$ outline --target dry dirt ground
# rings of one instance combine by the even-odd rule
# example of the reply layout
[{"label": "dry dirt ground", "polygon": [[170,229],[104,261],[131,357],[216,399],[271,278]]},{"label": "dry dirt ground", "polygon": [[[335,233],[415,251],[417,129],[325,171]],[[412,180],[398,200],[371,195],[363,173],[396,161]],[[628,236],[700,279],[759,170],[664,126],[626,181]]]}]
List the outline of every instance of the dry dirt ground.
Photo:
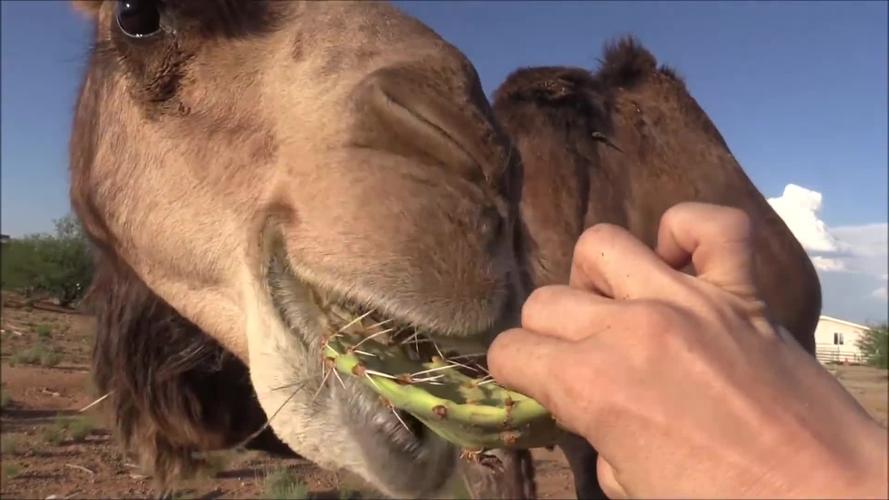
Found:
[{"label": "dry dirt ground", "polygon": [[[78,412],[97,398],[89,380],[88,363],[93,325],[93,318],[43,303],[28,308],[19,298],[4,293],[0,339],[0,359],[2,366],[2,434],[0,498],[93,498],[144,497],[152,495],[151,482],[120,453],[112,437],[92,410],[82,413]],[[379,497],[358,480],[324,471],[303,460],[270,459],[259,453],[225,452],[213,456],[212,466],[198,477],[182,483],[174,495],[178,498],[254,498],[283,496],[281,487],[275,488],[273,478],[295,478],[315,498]],[[864,367],[833,366],[828,367],[868,410],[885,425],[887,421],[887,371]],[[571,475],[563,456],[557,451],[535,450],[539,494],[541,498],[574,498]]]}]

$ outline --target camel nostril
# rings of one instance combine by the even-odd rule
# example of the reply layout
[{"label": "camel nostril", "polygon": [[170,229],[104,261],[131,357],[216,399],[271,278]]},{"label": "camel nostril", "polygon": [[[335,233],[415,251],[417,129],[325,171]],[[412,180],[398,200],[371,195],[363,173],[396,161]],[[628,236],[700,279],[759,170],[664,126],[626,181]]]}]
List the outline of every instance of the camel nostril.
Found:
[{"label": "camel nostril", "polygon": [[354,103],[360,110],[353,132],[353,141],[361,145],[419,159],[449,168],[470,179],[487,178],[493,169],[502,169],[497,151],[487,141],[494,135],[493,124],[486,120],[473,102],[465,96],[443,86],[432,86],[411,68],[398,67],[379,70],[367,77],[357,90]]}]

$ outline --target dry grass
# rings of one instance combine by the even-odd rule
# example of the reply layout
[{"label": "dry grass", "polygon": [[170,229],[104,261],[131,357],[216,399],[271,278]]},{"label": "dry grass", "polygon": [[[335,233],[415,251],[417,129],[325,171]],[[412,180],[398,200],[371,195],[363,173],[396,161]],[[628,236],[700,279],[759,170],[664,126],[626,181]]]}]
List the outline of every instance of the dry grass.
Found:
[{"label": "dry grass", "polygon": [[889,383],[889,371],[872,367],[860,366],[827,365],[828,369],[868,412],[869,414],[883,425],[889,424],[889,391],[887,387]]}]

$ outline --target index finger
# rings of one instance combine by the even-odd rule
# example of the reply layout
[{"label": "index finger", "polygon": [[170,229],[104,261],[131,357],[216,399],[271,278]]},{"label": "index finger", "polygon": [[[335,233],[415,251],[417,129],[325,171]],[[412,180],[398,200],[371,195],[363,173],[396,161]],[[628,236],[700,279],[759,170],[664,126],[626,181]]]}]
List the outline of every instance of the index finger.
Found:
[{"label": "index finger", "polygon": [[498,383],[534,399],[551,412],[561,426],[578,433],[583,432],[599,400],[591,396],[597,393],[597,380],[589,375],[595,372],[601,358],[590,343],[580,346],[574,342],[538,334],[522,329],[511,329],[497,336],[488,351],[488,370]]},{"label": "index finger", "polygon": [[625,229],[615,225],[604,223],[593,226],[585,231],[576,243],[569,282],[570,286],[588,290],[619,300],[642,298],[655,298],[656,293],[663,293],[675,272],[648,247]]},{"label": "index finger", "polygon": [[515,328],[498,334],[487,351],[487,363],[489,372],[498,383],[535,399],[550,411],[555,399],[553,392],[557,384],[546,383],[551,379],[554,370],[565,355],[573,350],[572,342],[549,336],[537,334],[523,329]]},{"label": "index finger", "polygon": [[657,254],[670,265],[679,266],[691,260],[698,278],[731,292],[747,296],[754,293],[752,231],[750,220],[746,213],[736,208],[693,202],[679,203],[667,210],[661,218],[656,249]]}]

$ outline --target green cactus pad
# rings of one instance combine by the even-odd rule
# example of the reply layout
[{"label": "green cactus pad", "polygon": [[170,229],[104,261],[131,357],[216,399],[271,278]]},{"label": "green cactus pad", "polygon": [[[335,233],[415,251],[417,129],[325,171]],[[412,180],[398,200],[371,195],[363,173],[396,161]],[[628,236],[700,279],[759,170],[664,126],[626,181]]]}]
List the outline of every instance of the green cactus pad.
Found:
[{"label": "green cactus pad", "polygon": [[389,345],[355,332],[346,330],[331,337],[324,346],[323,355],[340,374],[357,377],[381,396],[388,405],[411,414],[439,436],[460,447],[472,450],[499,448],[528,448],[552,445],[560,432],[549,412],[533,399],[498,385],[489,377],[467,375],[461,368],[471,368],[461,363],[436,356],[429,362],[411,360],[404,351],[410,347]]}]

